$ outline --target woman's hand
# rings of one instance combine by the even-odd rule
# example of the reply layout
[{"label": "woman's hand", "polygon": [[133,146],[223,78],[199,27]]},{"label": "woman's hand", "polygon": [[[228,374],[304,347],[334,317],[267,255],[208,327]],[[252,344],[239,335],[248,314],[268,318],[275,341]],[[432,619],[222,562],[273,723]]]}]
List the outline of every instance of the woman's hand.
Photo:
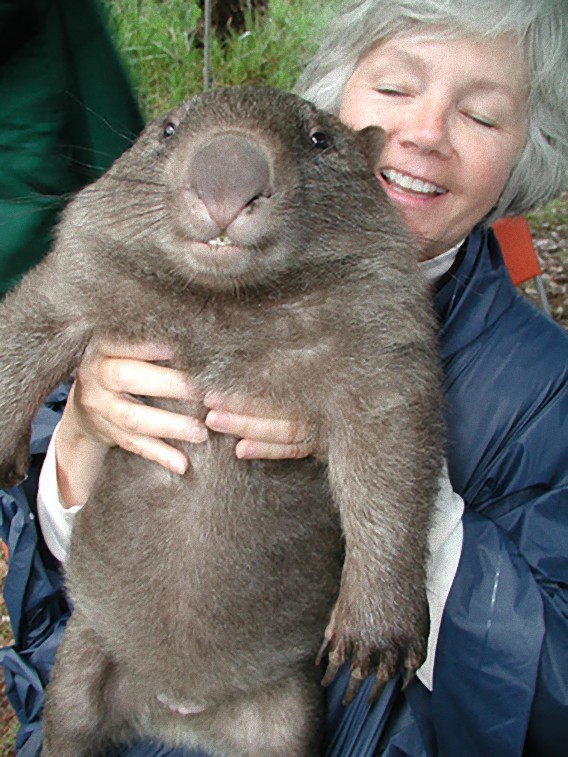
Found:
[{"label": "woman's hand", "polygon": [[266,401],[248,397],[224,396],[217,393],[208,393],[204,399],[204,404],[210,409],[205,419],[206,426],[212,430],[233,435],[240,439],[236,446],[236,456],[242,459],[299,459],[307,457],[315,453],[315,446],[309,438],[309,425],[305,422],[290,418],[281,418],[272,406]]},{"label": "woman's hand", "polygon": [[[281,459],[306,457],[313,453],[313,445],[307,440],[308,424],[296,420],[278,418],[270,406],[255,399],[223,396],[213,393],[201,397],[182,372],[156,363],[167,361],[173,356],[169,349],[155,345],[132,345],[105,342],[90,346],[77,372],[77,379],[72,388],[56,441],[57,474],[61,497],[66,506],[85,503],[109,447],[118,446],[162,465],[174,473],[182,474],[187,470],[188,460],[183,453],[167,443],[164,439],[176,439],[197,443],[208,439],[208,428],[241,438],[236,447],[237,456],[244,459]],[[210,409],[204,423],[195,418],[145,405],[132,395],[201,401]]]}]

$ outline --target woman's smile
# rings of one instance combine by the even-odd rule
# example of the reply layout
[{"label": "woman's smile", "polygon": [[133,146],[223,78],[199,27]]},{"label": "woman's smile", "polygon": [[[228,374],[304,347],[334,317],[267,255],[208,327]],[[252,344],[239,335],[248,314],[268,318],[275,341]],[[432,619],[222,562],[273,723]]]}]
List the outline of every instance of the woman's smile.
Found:
[{"label": "woman's smile", "polygon": [[422,199],[436,199],[447,193],[447,189],[422,177],[418,177],[394,168],[382,168],[377,173],[377,178],[381,181],[389,195],[393,194],[394,198],[400,202],[404,202],[404,197]]}]

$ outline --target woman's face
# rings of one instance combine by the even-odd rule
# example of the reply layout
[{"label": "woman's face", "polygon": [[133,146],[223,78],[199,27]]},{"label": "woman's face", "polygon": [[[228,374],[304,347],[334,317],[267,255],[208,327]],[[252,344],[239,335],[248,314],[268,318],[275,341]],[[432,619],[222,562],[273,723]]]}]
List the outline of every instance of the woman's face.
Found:
[{"label": "woman's face", "polygon": [[439,40],[413,34],[396,37],[375,46],[361,59],[345,87],[341,101],[340,118],[357,131],[369,125],[380,125],[386,132],[386,142],[376,174],[393,203],[399,208],[412,231],[424,241],[424,259],[434,257],[459,243],[496,204],[516,160],[524,147],[526,136],[527,71],[523,56],[512,38],[505,36],[493,40],[479,37]]}]

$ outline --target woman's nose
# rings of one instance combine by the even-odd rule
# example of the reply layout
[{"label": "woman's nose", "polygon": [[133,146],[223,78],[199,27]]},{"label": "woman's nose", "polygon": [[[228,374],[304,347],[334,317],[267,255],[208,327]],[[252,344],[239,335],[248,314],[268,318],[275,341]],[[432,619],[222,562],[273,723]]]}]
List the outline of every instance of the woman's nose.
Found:
[{"label": "woman's nose", "polygon": [[412,147],[425,154],[436,152],[443,157],[450,157],[452,150],[452,146],[450,130],[450,116],[447,109],[442,104],[433,102],[423,101],[411,108],[399,133],[399,142],[406,147]]}]

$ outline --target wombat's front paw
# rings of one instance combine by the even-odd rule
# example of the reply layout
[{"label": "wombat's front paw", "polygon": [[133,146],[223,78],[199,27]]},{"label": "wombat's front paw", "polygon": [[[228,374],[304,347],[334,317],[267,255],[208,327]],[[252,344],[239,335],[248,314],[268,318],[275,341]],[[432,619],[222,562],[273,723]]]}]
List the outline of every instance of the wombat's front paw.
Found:
[{"label": "wombat's front paw", "polygon": [[380,608],[378,613],[369,601],[348,599],[344,600],[340,594],[325,632],[325,639],[318,656],[318,665],[327,652],[329,659],[322,685],[327,686],[333,681],[340,667],[350,659],[351,677],[343,700],[344,704],[351,703],[363,682],[375,669],[377,678],[368,701],[373,702],[380,694],[387,682],[399,672],[403,673],[404,685],[408,684],[425,659],[428,634],[428,611],[426,599],[420,600],[412,606],[407,601],[395,607]]},{"label": "wombat's front paw", "polygon": [[7,488],[11,488],[19,484],[26,478],[30,460],[29,451],[29,437],[27,437],[24,442],[20,443],[13,454],[9,455],[4,452],[0,455],[0,487]]}]

